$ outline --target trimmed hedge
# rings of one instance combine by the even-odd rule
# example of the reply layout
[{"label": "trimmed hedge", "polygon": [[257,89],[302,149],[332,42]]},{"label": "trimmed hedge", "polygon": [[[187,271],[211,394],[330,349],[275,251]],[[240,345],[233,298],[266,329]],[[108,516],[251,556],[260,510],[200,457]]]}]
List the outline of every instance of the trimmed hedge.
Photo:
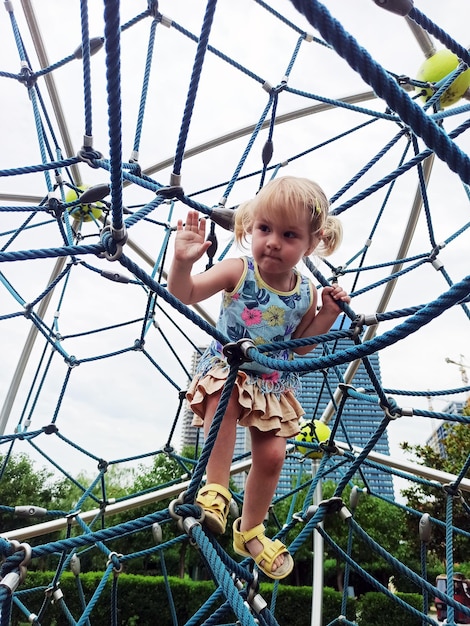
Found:
[{"label": "trimmed hedge", "polygon": [[[117,610],[119,626],[172,626],[173,622],[164,577],[120,574],[118,578]],[[311,587],[294,587],[280,584],[277,589],[274,614],[279,624],[293,626],[310,626],[312,595]],[[212,581],[195,581],[170,577],[171,594],[179,624],[185,624],[210,597],[216,588]],[[89,602],[101,580],[101,574],[97,572],[83,573],[77,580],[71,572],[66,572],[61,576],[59,588],[66,606],[76,620],[83,612],[77,583],[81,585],[85,602]],[[32,613],[38,614],[46,596],[45,592],[54,576],[49,572],[28,572],[24,585],[19,588],[19,600]],[[96,603],[90,616],[90,624],[99,626],[110,623],[111,608],[112,580],[111,577]],[[324,588],[323,625],[327,625],[340,614],[342,594],[329,588]],[[43,623],[49,626],[66,626],[70,623],[61,607],[61,601],[56,600],[47,609]],[[14,605],[11,626],[19,626],[28,623],[28,617]],[[270,608],[274,585],[270,583],[261,583],[260,593]],[[355,617],[355,599],[349,597],[347,615],[351,622]],[[235,616],[230,612],[224,616],[224,623],[235,622]],[[206,619],[222,602],[219,598],[209,610]]]},{"label": "trimmed hedge", "polygon": [[[173,626],[170,601],[163,577],[126,574],[118,575],[117,607],[112,606],[112,576],[96,603],[90,616],[91,626],[100,626],[111,623],[111,611],[116,609],[118,626]],[[44,601],[52,603],[47,608],[44,619],[40,622],[49,626],[68,626],[70,622],[63,608],[63,603],[75,620],[84,612],[80,599],[82,590],[86,603],[90,602],[102,578],[99,572],[83,573],[78,579],[70,572],[65,572],[60,579],[59,594],[45,593],[53,577],[51,572],[28,572],[24,585],[18,589],[18,599],[28,610],[28,616],[14,605],[11,626],[27,626],[28,622],[29,613],[38,614]],[[357,620],[358,626],[383,626],[385,615],[387,626],[421,626],[421,620],[400,607],[385,595],[375,592],[363,594],[359,600],[348,598],[346,616],[350,622]],[[280,626],[311,626],[312,587],[295,587],[281,584],[276,588],[274,615]],[[179,624],[185,624],[210,597],[216,588],[212,581],[195,581],[170,577],[171,596]],[[323,626],[335,621],[341,614],[342,594],[325,586],[323,595],[322,618]],[[260,583],[260,594],[270,607],[275,586],[271,583]],[[422,597],[418,594],[399,594],[397,596],[421,611]],[[222,604],[220,597],[207,610],[207,614],[201,618],[200,623]],[[237,619],[229,610],[223,617],[221,623],[234,623]],[[59,598],[63,593],[63,601]]]},{"label": "trimmed hedge", "polygon": [[[358,609],[359,616],[358,623],[361,626],[383,626],[385,622],[389,626],[422,626],[422,621],[421,617],[413,615],[407,610],[399,605],[390,598],[383,594],[378,592],[370,592],[361,597]],[[418,594],[412,594],[398,593],[395,595],[420,612],[422,609],[422,596]]]}]

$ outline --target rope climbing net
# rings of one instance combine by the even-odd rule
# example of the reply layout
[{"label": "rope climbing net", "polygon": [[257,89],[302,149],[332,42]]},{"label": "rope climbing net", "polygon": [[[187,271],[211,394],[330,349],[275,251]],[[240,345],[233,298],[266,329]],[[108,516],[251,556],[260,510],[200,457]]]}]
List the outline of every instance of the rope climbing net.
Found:
[{"label": "rope climbing net", "polygon": [[[470,533],[452,522],[456,506],[468,512],[470,456],[457,475],[448,475],[373,454],[378,440],[399,430],[422,431],[425,420],[469,424],[465,415],[423,408],[422,400],[466,396],[469,386],[440,385],[442,355],[462,350],[469,316],[470,276],[465,274],[469,243],[468,195],[469,53],[464,46],[408,1],[367,2],[360,8],[376,27],[363,30],[363,40],[343,26],[352,8],[330,9],[316,0],[219,2],[138,2],[68,3],[66,8],[23,0],[19,12],[13,0],[7,0],[0,24],[2,104],[9,110],[1,119],[4,149],[0,158],[0,325],[2,341],[1,477],[16,452],[26,451],[75,484],[82,494],[72,510],[46,510],[24,502],[0,502],[3,514],[19,513],[18,527],[1,535],[0,625],[9,624],[13,605],[33,624],[49,623],[51,601],[58,603],[69,624],[91,624],[96,602],[112,579],[110,623],[118,624],[119,574],[126,563],[146,555],[159,555],[189,535],[216,583],[216,591],[186,623],[217,624],[232,611],[240,624],[277,624],[275,598],[269,607],[257,591],[258,576],[249,559],[237,563],[206,530],[195,500],[239,364],[247,358],[274,368],[329,375],[313,417],[328,423],[332,433],[314,472],[305,478],[303,454],[290,450],[297,471],[287,517],[278,527],[293,556],[316,535],[329,544],[346,566],[345,595],[339,620],[346,625],[347,577],[353,571],[425,623],[437,623],[427,614],[431,596],[448,603],[447,622],[453,623],[455,610],[468,617],[470,610],[426,581],[426,569],[416,572],[390,554],[360,526],[342,496],[368,465],[403,480],[447,492],[447,514],[431,521],[446,528],[446,573],[449,584],[453,576],[453,541]],[[285,173],[310,176],[329,191],[332,213],[341,217],[346,235],[342,249],[326,261],[306,262],[305,270],[320,287],[339,279],[353,296],[338,325],[329,334],[289,343],[289,347],[318,343],[315,355],[285,363],[268,356],[278,346],[231,345],[231,371],[209,435],[197,460],[182,457],[176,439],[184,417],[184,394],[194,353],[212,337],[230,343],[213,328],[215,304],[186,308],[166,290],[166,279],[176,221],[191,207],[209,219],[212,244],[205,262],[209,266],[232,252],[231,212],[270,178]],[[129,467],[161,456],[172,457],[182,471],[176,480],[115,500],[106,487],[110,466]],[[83,599],[81,615],[72,615],[59,588],[61,576],[78,558],[92,548],[103,554],[104,572],[91,599]],[[396,571],[412,580],[423,597],[422,610],[407,604],[371,576],[352,556],[353,539],[364,542]],[[356,401],[380,407],[382,414],[360,450],[352,446],[342,415]],[[56,570],[39,605],[23,590],[30,568],[45,557],[55,558]],[[340,515],[349,529],[348,545],[337,545],[321,526],[328,514]],[[396,28],[404,51],[379,62],[384,33]],[[332,498],[311,505],[314,493],[334,468],[340,471]],[[112,541],[133,534],[142,537],[137,550],[122,555],[112,550]],[[355,389],[354,376],[361,363],[369,379],[368,389]],[[168,507],[142,516],[138,508],[170,498]],[[173,537],[155,542],[159,526],[171,522]],[[437,46],[453,52],[451,67],[438,58]],[[135,512],[131,520],[113,525],[113,513]],[[249,468],[249,457],[234,458],[234,472]],[[369,358],[379,353],[385,384]],[[77,467],[93,476],[86,484],[76,479]],[[416,67],[427,57],[432,64],[418,76]],[[42,519],[23,528],[23,516]],[[62,537],[51,541],[42,538],[59,530]],[[407,397],[410,408],[404,408],[396,398]],[[242,506],[243,492],[233,495]],[[421,512],[408,509],[419,521]]]}]

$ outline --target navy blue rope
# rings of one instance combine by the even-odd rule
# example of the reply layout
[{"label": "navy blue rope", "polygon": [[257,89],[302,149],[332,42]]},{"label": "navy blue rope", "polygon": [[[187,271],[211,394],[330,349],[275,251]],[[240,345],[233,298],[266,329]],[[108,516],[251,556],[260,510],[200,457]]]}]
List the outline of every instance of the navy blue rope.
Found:
[{"label": "navy blue rope", "polygon": [[209,0],[206,7],[206,11],[195,57],[191,79],[181,125],[174,161],[173,172],[178,175],[180,174],[189,127],[196,96],[198,84],[207,47],[213,18],[216,6],[216,0]]},{"label": "navy blue rope", "polygon": [[303,13],[310,23],[317,28],[324,38],[374,90],[378,96],[384,99],[392,110],[397,112],[401,120],[408,124],[417,135],[423,138],[426,144],[435,152],[438,157],[447,163],[450,169],[458,174],[464,182],[470,183],[470,159],[433,120],[428,117],[423,111],[371,56],[364,48],[360,47],[358,43],[329,12],[326,7],[316,0],[291,0],[298,10]]},{"label": "navy blue rope", "polygon": [[441,41],[445,46],[447,48],[453,52],[469,66],[470,66],[470,55],[468,50],[453,39],[442,29],[434,23],[415,7],[413,7],[408,15],[413,20],[431,34]]},{"label": "navy blue rope", "polygon": [[[111,176],[111,188],[113,224],[113,229],[122,235],[123,223],[122,182],[122,156],[121,133],[121,83],[120,60],[120,0],[106,0],[104,13],[105,27],[106,69],[108,96],[109,135]],[[116,237],[118,240],[122,238],[117,233]]]},{"label": "navy blue rope", "polygon": [[85,136],[92,137],[92,111],[91,88],[91,73],[89,29],[88,16],[88,0],[80,0],[81,26],[82,40],[81,45],[83,73],[83,83],[85,123],[85,127],[84,132]]}]

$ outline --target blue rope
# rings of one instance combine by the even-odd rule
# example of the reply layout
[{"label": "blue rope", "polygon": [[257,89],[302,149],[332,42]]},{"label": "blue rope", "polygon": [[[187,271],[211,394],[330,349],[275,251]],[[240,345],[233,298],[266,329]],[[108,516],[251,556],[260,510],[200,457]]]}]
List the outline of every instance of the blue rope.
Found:
[{"label": "blue rope", "polygon": [[217,2],[214,0],[209,0],[206,7],[206,11],[200,35],[191,78],[181,125],[180,133],[176,150],[173,171],[176,175],[180,175],[186,141],[198,86],[211,28]]},{"label": "blue rope", "polygon": [[322,35],[325,39],[374,90],[378,96],[384,99],[392,110],[397,112],[400,118],[411,127],[415,134],[423,138],[427,145],[435,152],[438,157],[447,163],[451,170],[459,174],[464,182],[470,183],[470,159],[433,120],[424,114],[422,110],[408,95],[357,42],[328,11],[325,6],[316,0],[291,0],[294,5]]}]

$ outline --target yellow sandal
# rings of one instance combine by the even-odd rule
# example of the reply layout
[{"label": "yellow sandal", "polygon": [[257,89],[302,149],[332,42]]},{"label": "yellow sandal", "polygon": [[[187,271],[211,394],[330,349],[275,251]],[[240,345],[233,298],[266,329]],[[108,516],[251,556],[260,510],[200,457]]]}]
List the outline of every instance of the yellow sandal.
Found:
[{"label": "yellow sandal", "polygon": [[[294,562],[286,547],[282,542],[277,539],[273,541],[265,536],[265,528],[262,523],[249,530],[241,532],[239,529],[241,518],[237,518],[233,525],[233,549],[238,555],[251,557],[257,564],[260,569],[269,577],[273,579],[281,579],[286,577],[293,569]],[[262,551],[254,558],[244,545],[253,538],[257,538],[263,545]],[[281,555],[284,555],[284,561],[282,565],[273,572],[271,569],[276,558]]]},{"label": "yellow sandal", "polygon": [[215,483],[211,483],[200,489],[196,498],[196,502],[205,512],[204,522],[211,532],[217,534],[222,534],[225,532],[230,502],[232,497],[230,491],[221,485]]}]

